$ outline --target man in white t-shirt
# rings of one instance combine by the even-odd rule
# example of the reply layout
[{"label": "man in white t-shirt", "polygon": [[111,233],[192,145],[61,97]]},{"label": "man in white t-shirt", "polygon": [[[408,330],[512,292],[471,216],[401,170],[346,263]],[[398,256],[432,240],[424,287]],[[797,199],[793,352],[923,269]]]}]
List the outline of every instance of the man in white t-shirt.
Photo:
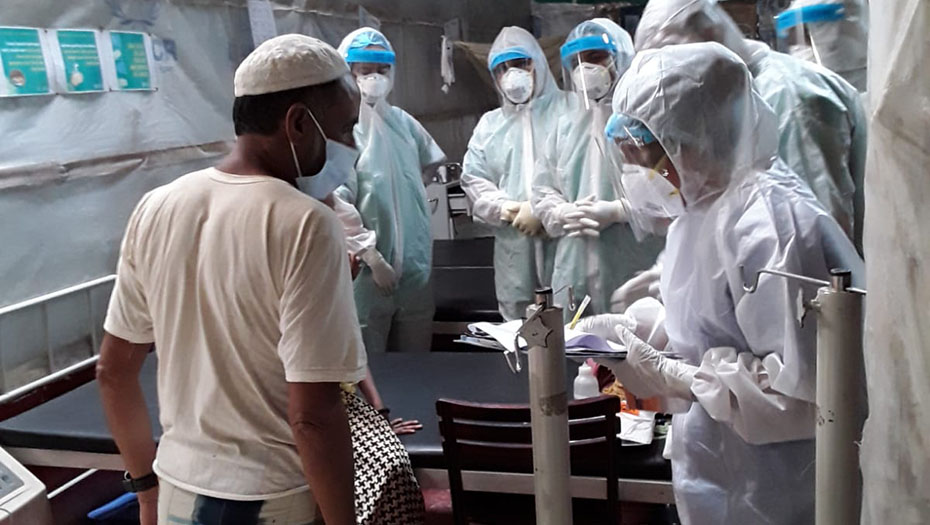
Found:
[{"label": "man in white t-shirt", "polygon": [[[367,364],[357,319],[342,227],[332,209],[296,189],[296,178],[352,168],[352,129],[357,119],[359,96],[344,61],[330,45],[303,35],[286,35],[264,42],[236,69],[233,117],[238,138],[233,151],[214,168],[191,173],[144,195],[130,218],[121,248],[117,282],[110,302],[97,374],[109,425],[127,468],[127,486],[138,493],[143,525],[170,523],[206,523],[354,524],[352,449],[339,383],[362,380]],[[157,452],[137,375],[153,342],[157,346],[159,415],[163,431]]]}]

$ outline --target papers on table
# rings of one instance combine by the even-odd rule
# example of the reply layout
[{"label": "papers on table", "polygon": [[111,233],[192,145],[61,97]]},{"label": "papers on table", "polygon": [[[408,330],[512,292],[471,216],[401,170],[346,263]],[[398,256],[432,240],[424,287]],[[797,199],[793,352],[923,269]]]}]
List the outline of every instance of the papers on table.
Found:
[{"label": "papers on table", "polygon": [[[458,342],[466,344],[512,352],[518,349],[525,350],[528,344],[522,337],[517,337],[517,332],[523,324],[522,319],[500,324],[484,322],[468,324],[468,333],[461,336]],[[567,325],[565,329],[566,357],[601,357],[624,358],[627,352],[623,346],[595,335],[571,329]]]}]

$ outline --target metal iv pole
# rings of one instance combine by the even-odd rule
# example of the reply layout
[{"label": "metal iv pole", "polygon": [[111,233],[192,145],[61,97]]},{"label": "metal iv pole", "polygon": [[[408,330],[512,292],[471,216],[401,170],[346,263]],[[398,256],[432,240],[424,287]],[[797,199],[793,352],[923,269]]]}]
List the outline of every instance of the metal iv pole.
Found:
[{"label": "metal iv pole", "polygon": [[[568,418],[568,397],[566,385],[564,328],[562,309],[553,305],[553,293],[551,287],[536,291],[536,304],[527,308],[527,320],[517,333],[529,344],[529,381],[533,453],[536,523],[540,525],[572,525],[572,514],[570,483],[569,431]],[[515,356],[516,365],[507,360],[515,374],[520,370],[518,352]]]},{"label": "metal iv pole", "polygon": [[821,285],[816,298],[806,307],[817,313],[817,368],[816,391],[817,417],[815,455],[815,525],[847,525],[860,523],[862,480],[859,468],[859,445],[867,412],[866,386],[864,369],[862,319],[865,291],[851,287],[851,271],[834,269],[829,282],[772,270],[762,270],[757,273],[754,285],[743,285],[747,294],[756,291],[760,275],[765,273],[811,284]]}]

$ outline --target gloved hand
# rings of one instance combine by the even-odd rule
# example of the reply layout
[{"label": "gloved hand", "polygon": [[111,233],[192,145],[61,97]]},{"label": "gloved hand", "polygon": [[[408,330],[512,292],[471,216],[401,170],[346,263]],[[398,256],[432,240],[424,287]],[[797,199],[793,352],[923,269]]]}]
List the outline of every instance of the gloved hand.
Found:
[{"label": "gloved hand", "polygon": [[623,222],[627,220],[627,214],[621,200],[605,201],[595,199],[589,200],[582,200],[577,203],[578,209],[583,213],[585,218],[589,219],[596,222],[596,228],[599,232],[614,223]]},{"label": "gloved hand", "polygon": [[521,209],[521,203],[516,201],[506,201],[501,205],[500,216],[500,221],[507,223],[512,223]]},{"label": "gloved hand", "polygon": [[581,318],[574,328],[579,331],[595,335],[610,341],[620,343],[616,331],[616,326],[624,326],[631,330],[635,330],[637,324],[635,320],[624,314],[601,314]]},{"label": "gloved hand", "polygon": [[662,266],[657,262],[653,267],[636,275],[614,291],[611,297],[611,312],[623,313],[632,304],[638,300],[645,297],[653,297],[658,299],[658,292]]},{"label": "gloved hand", "polygon": [[598,237],[597,222],[591,219],[587,218],[585,213],[579,207],[581,203],[594,200],[595,196],[591,195],[574,203],[563,203],[556,209],[557,217],[568,237],[578,237],[584,235],[590,237]]},{"label": "gloved hand", "polygon": [[[634,333],[624,326],[617,326],[616,330],[618,338],[627,350],[626,363],[644,380],[649,382],[651,387],[661,396],[681,398],[687,400],[692,400],[691,385],[698,368],[680,361],[667,358],[658,351],[637,337]],[[640,393],[631,387],[632,392],[641,397],[651,397]],[[615,371],[616,376],[622,376]]]},{"label": "gloved hand", "polygon": [[368,249],[362,255],[362,260],[368,265],[372,272],[372,276],[375,283],[382,295],[390,295],[396,287],[397,281],[397,275],[393,268],[376,249]]},{"label": "gloved hand", "polygon": [[523,202],[520,206],[519,211],[512,223],[513,227],[522,233],[527,236],[535,236],[541,233],[542,229],[542,222],[532,214],[530,202]]}]

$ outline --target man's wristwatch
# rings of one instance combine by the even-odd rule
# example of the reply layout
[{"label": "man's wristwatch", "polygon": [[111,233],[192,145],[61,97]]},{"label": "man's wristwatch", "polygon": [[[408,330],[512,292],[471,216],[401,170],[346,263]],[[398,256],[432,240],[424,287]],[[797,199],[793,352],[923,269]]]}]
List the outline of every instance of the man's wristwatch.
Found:
[{"label": "man's wristwatch", "polygon": [[136,493],[145,491],[158,486],[158,476],[153,472],[139,478],[132,478],[128,470],[124,475],[122,482],[124,490],[131,493]]}]

